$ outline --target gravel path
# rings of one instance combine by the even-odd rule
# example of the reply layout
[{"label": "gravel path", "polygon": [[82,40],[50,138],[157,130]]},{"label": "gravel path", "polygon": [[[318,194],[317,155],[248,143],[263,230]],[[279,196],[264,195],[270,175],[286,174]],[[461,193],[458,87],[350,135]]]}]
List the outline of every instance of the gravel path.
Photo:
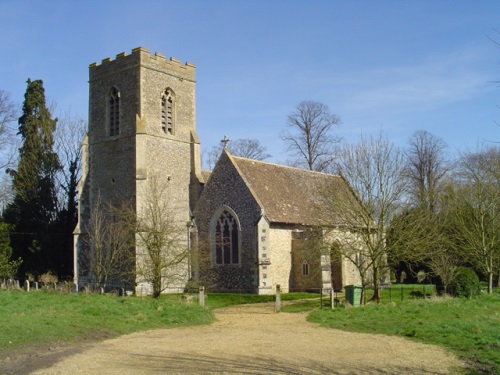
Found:
[{"label": "gravel path", "polygon": [[352,333],[322,328],[306,321],[306,314],[274,313],[272,304],[239,306],[216,310],[217,323],[207,326],[155,330],[132,334],[81,347],[77,350],[61,353],[57,357],[15,373],[55,374],[255,374],[456,374],[463,365],[458,359],[441,348],[412,342],[401,338],[378,335]]}]

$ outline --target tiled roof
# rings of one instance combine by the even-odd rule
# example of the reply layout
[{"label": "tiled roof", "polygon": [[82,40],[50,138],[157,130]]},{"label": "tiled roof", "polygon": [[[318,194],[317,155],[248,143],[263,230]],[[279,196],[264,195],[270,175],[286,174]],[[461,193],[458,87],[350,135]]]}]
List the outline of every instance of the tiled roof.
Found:
[{"label": "tiled roof", "polygon": [[280,223],[310,225],[335,225],[337,220],[336,215],[322,203],[325,199],[325,190],[328,189],[329,194],[346,194],[353,196],[349,187],[341,176],[309,171],[240,157],[230,156],[245,181],[264,210],[266,216],[271,222]]}]

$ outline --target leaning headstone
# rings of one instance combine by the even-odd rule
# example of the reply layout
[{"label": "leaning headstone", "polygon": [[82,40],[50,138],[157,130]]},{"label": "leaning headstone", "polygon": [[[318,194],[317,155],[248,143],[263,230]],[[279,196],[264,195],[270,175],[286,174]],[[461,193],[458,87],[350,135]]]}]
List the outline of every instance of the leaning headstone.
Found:
[{"label": "leaning headstone", "polygon": [[38,282],[35,281],[34,284],[35,290],[38,290],[39,289],[39,285]]},{"label": "leaning headstone", "polygon": [[104,289],[102,286],[100,289],[100,294],[104,294]]},{"label": "leaning headstone", "polygon": [[20,289],[20,284],[19,280],[15,280],[15,287],[16,289]]},{"label": "leaning headstone", "polygon": [[30,291],[30,284],[29,280],[25,280],[24,287],[27,293],[28,292]]}]

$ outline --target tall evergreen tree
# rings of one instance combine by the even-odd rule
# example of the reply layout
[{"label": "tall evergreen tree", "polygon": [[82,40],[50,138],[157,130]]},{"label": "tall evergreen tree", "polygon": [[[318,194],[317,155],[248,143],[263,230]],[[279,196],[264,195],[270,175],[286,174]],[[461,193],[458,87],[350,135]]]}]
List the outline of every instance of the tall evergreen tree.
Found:
[{"label": "tall evergreen tree", "polygon": [[56,126],[57,119],[53,119],[49,110],[46,105],[45,92],[42,80],[32,81],[28,78],[22,115],[19,119],[19,134],[22,140],[22,145],[19,151],[19,161],[17,170],[11,170],[15,195],[14,202],[9,206],[4,214],[5,220],[14,225],[12,244],[15,258],[20,257],[24,260],[19,271],[21,276],[27,272],[34,274],[38,274],[49,271],[58,272],[57,252],[51,244],[57,236],[54,225],[57,215],[55,180],[55,175],[60,166],[57,155],[53,150],[54,141],[53,136]]}]

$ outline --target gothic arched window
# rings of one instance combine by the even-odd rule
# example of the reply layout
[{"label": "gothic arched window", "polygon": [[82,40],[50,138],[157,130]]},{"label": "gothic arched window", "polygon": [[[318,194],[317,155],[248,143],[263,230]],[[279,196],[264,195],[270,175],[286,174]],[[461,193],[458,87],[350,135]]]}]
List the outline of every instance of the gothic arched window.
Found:
[{"label": "gothic arched window", "polygon": [[213,244],[213,257],[215,265],[235,265],[239,264],[240,253],[239,252],[239,225],[235,214],[225,207],[221,213],[214,217],[212,221],[214,239]]},{"label": "gothic arched window", "polygon": [[109,97],[108,118],[109,135],[112,136],[118,135],[120,130],[120,121],[119,117],[120,113],[120,93],[114,86],[111,90]]},{"label": "gothic arched window", "polygon": [[174,130],[174,97],[173,93],[170,89],[166,89],[163,93],[161,98],[162,124],[162,128],[163,132],[169,134],[173,134]]}]

